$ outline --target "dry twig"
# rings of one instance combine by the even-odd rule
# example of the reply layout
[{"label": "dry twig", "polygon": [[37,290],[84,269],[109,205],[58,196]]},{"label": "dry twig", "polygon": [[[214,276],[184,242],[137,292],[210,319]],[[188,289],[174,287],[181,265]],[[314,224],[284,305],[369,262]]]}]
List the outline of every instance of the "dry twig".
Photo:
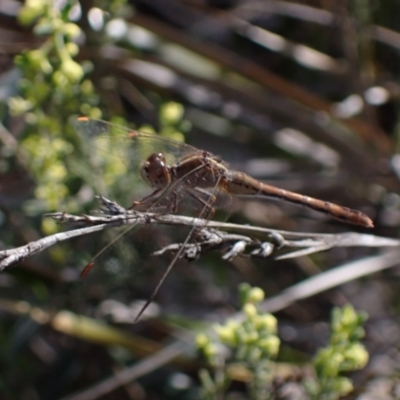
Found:
[{"label": "dry twig", "polygon": [[[223,250],[223,259],[231,260],[238,255],[245,255],[257,257],[265,257],[272,256],[276,259],[292,258],[330,249],[334,247],[352,247],[356,246],[377,247],[388,247],[399,246],[400,241],[394,239],[350,232],[338,234],[327,234],[296,232],[291,232],[247,225],[241,225],[201,219],[178,215],[150,213],[128,210],[101,196],[99,198],[103,206],[102,215],[74,215],[61,212],[46,214],[47,217],[52,217],[60,223],[80,227],[69,231],[57,233],[17,248],[0,251],[0,271],[17,263],[57,243],[76,237],[124,225],[143,225],[154,224],[198,227],[199,230],[193,241],[184,244],[176,243],[159,250],[153,255],[161,255],[167,252],[177,252],[182,247],[181,256],[190,259],[195,259],[205,252]],[[284,251],[292,248],[300,248],[300,250]]]}]

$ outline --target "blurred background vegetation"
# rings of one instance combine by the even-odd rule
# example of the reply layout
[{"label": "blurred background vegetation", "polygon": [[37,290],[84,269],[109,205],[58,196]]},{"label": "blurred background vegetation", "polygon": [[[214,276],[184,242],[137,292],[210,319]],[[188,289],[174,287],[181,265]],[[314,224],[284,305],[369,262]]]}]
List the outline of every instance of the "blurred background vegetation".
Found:
[{"label": "blurred background vegetation", "polygon": [[[96,179],[103,179],[110,194],[124,206],[142,197],[143,184],[119,179],[112,157],[105,154],[99,172],[89,168],[83,144],[70,121],[82,114],[149,131],[213,152],[229,162],[230,166],[274,185],[367,212],[376,224],[372,234],[397,238],[400,221],[400,178],[399,138],[400,4],[393,0],[310,1],[238,0],[133,0],[99,1],[2,0],[0,10],[0,247],[17,247],[64,228],[41,216],[52,211],[87,212],[95,208]],[[182,260],[165,283],[146,316],[136,324],[131,324],[142,301],[149,297],[170,259],[150,258],[150,243],[158,248],[173,238],[183,239],[185,231],[150,227],[130,233],[129,242],[120,240],[93,277],[80,282],[79,273],[92,256],[117,234],[110,231],[55,247],[0,274],[0,398],[5,399],[97,399],[129,399],[200,398],[198,371],[202,364],[193,347],[182,339],[179,359],[162,360],[168,344],[188,331],[200,330],[212,321],[223,321],[241,306],[236,292],[240,281],[261,287],[269,298],[296,284],[333,267],[379,254],[376,249],[346,248],[286,261],[237,257],[231,264],[212,254],[191,263]],[[328,320],[333,307],[350,303],[369,314],[365,343],[370,355],[369,365],[352,376],[355,391],[347,398],[399,398],[399,271],[397,267],[293,303],[276,314],[281,348],[277,362],[286,371],[271,378],[271,398],[297,399],[291,390],[305,373],[311,357],[329,340]],[[287,204],[248,201],[235,203],[230,221],[303,232],[335,233],[350,230],[364,232],[308,210]],[[243,385],[248,377],[237,370],[228,389],[236,399],[248,398]],[[136,374],[129,384],[111,386],[109,379],[133,368]],[[87,389],[86,397],[71,394]],[[148,368],[144,357],[154,356]],[[102,381],[110,390],[98,389]]]}]

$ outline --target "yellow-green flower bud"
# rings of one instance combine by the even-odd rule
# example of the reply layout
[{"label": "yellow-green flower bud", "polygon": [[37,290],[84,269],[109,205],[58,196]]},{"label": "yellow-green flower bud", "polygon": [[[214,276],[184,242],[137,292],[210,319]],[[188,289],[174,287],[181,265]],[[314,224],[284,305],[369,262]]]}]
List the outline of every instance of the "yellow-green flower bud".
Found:
[{"label": "yellow-green flower bud", "polygon": [[365,348],[362,344],[358,343],[354,343],[344,352],[345,362],[349,364],[348,368],[353,370],[354,369],[358,369],[362,368],[367,364],[369,357],[369,355]]},{"label": "yellow-green flower bud", "polygon": [[69,80],[68,79],[64,73],[60,71],[55,71],[52,77],[53,82],[56,87],[64,88],[65,87],[69,84]]},{"label": "yellow-green flower bud", "polygon": [[169,102],[162,107],[161,114],[162,118],[166,121],[171,124],[177,123],[182,118],[184,109],[182,105],[178,103],[174,102]]},{"label": "yellow-green flower bud", "polygon": [[353,386],[351,382],[351,380],[346,377],[337,377],[335,380],[334,388],[340,395],[340,397],[344,396],[348,394],[353,390]]},{"label": "yellow-green flower bud", "polygon": [[358,322],[358,317],[356,312],[352,306],[350,305],[346,305],[348,306],[343,307],[342,312],[342,319],[341,317],[342,325],[343,325],[349,326],[347,325],[352,325],[357,322]]},{"label": "yellow-green flower bud", "polygon": [[196,344],[199,349],[203,349],[206,345],[207,346],[210,341],[207,335],[201,333],[196,336]]},{"label": "yellow-green flower bud", "polygon": [[219,337],[220,341],[230,345],[234,345],[236,341],[236,334],[237,324],[232,321],[228,321],[225,325],[216,325],[214,328]]},{"label": "yellow-green flower bud", "polygon": [[257,319],[257,328],[260,329],[264,329],[269,333],[276,333],[277,329],[277,319],[271,314],[265,314],[263,315],[259,315]]},{"label": "yellow-green flower bud", "polygon": [[73,57],[77,55],[79,51],[79,48],[77,44],[72,42],[69,42],[65,44],[66,50],[67,50],[71,57]]},{"label": "yellow-green flower bud", "polygon": [[271,356],[275,356],[278,354],[280,345],[280,341],[278,337],[273,335],[272,335],[267,338],[264,338],[260,340],[257,344],[262,351]]},{"label": "yellow-green flower bud", "polygon": [[218,336],[221,341],[227,344],[232,345],[235,343],[236,336],[235,335],[235,330],[230,327],[226,325],[225,326],[217,325],[214,328]]},{"label": "yellow-green flower bud", "polygon": [[67,172],[65,166],[60,163],[53,163],[46,171],[46,177],[53,181],[61,181],[67,174]]},{"label": "yellow-green flower bud", "polygon": [[259,340],[259,336],[257,331],[251,331],[250,333],[249,331],[245,337],[245,343],[249,344],[257,342]]},{"label": "yellow-green flower bud", "polygon": [[318,352],[317,357],[317,361],[316,366],[320,368],[321,373],[325,376],[329,376],[332,377],[337,376],[340,370],[344,360],[344,355],[337,352],[333,352],[332,349],[326,348],[328,349],[323,349]]},{"label": "yellow-green flower bud", "polygon": [[40,64],[40,68],[44,74],[49,75],[53,72],[53,68],[49,61],[48,61],[46,57],[44,60],[43,58]]},{"label": "yellow-green flower bud", "polygon": [[71,83],[75,83],[80,81],[82,78],[84,74],[84,72],[81,66],[76,62],[71,59],[66,59],[62,62],[61,66],[60,71],[65,74],[65,75]]},{"label": "yellow-green flower bud", "polygon": [[248,318],[250,319],[254,318],[257,314],[258,313],[256,308],[254,304],[250,303],[248,303],[243,306],[243,311]]},{"label": "yellow-green flower bud", "polygon": [[41,60],[45,57],[44,52],[40,49],[36,49],[34,50],[28,51],[26,55],[27,55],[28,60],[32,62],[33,63],[39,64]]},{"label": "yellow-green flower bud", "polygon": [[256,287],[254,287],[249,290],[247,301],[254,303],[258,303],[262,301],[264,299],[265,295],[264,291],[260,288]]},{"label": "yellow-green flower bud", "polygon": [[46,53],[43,50],[39,49],[35,49],[37,50],[32,50],[27,52],[26,55],[26,60],[28,60],[31,66],[32,67],[39,70],[39,69],[43,71],[44,73],[48,74],[52,72],[52,67],[49,62],[48,62]]},{"label": "yellow-green flower bud", "polygon": [[47,0],[26,0],[24,6],[20,10],[18,14],[18,19],[22,24],[27,25],[33,22],[33,20],[37,18],[45,12],[45,8],[47,4]]},{"label": "yellow-green flower bud", "polygon": [[65,23],[63,27],[63,31],[67,38],[69,39],[73,39],[79,36],[81,32],[81,30],[78,25],[77,25],[74,23]]},{"label": "yellow-green flower bud", "polygon": [[56,17],[51,20],[51,25],[53,32],[62,31],[62,30],[66,24],[65,23],[60,17]]}]

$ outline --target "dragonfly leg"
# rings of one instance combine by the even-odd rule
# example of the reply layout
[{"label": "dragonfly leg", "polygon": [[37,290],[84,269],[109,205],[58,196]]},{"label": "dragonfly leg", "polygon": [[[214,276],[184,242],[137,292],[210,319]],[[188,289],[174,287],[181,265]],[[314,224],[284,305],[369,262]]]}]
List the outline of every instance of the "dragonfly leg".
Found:
[{"label": "dragonfly leg", "polygon": [[169,208],[171,213],[176,214],[178,211],[178,197],[176,192],[173,192],[171,202]]},{"label": "dragonfly leg", "polygon": [[146,209],[151,206],[152,206],[159,196],[159,193],[163,190],[159,188],[149,195],[138,201],[134,201],[130,207],[129,209],[137,209],[143,207]]}]

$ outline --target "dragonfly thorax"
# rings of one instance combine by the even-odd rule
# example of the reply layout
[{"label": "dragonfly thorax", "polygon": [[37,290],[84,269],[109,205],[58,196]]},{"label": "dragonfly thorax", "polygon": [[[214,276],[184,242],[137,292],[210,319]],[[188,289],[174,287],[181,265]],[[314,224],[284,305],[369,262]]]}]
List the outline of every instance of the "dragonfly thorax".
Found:
[{"label": "dragonfly thorax", "polygon": [[141,175],[144,181],[150,186],[154,188],[163,188],[171,183],[171,176],[170,169],[166,162],[166,159],[163,153],[154,153],[148,157],[146,161],[142,163],[140,170]]}]

